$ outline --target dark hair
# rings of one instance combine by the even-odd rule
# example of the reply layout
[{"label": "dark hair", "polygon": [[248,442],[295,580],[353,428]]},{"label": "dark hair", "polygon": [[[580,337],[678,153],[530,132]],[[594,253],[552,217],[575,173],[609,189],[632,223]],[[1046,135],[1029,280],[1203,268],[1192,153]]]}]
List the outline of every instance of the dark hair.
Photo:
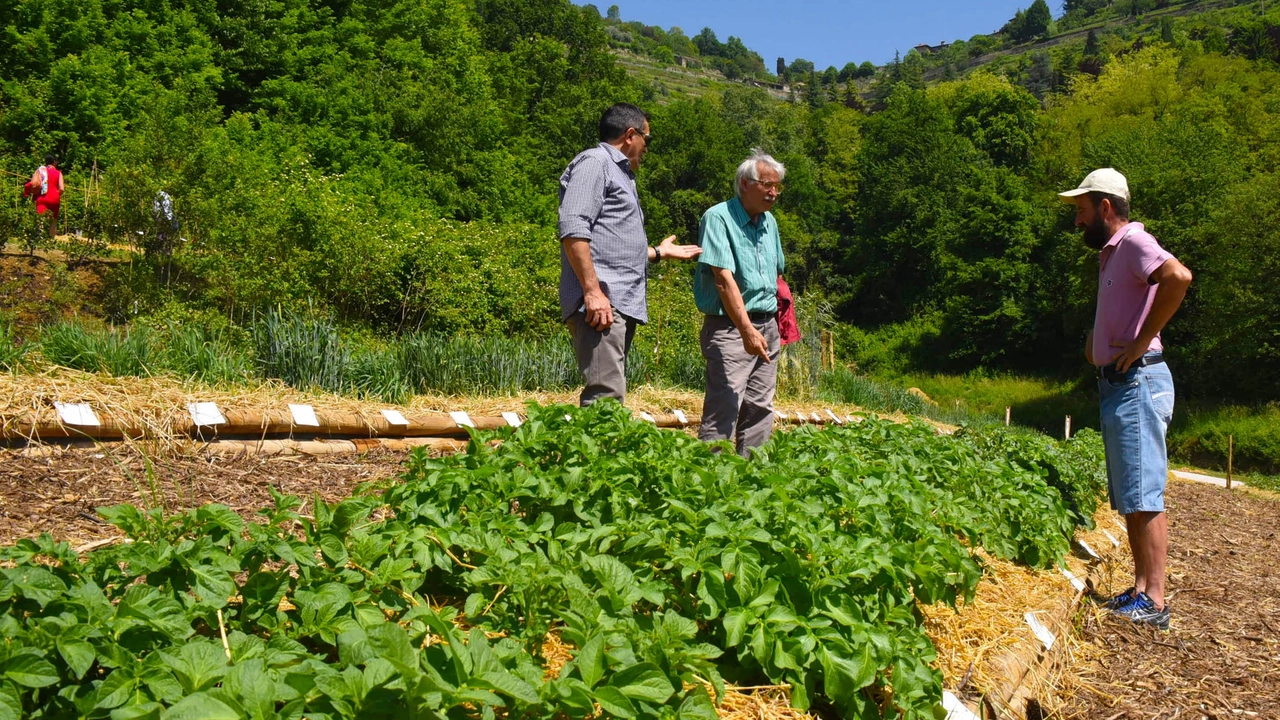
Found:
[{"label": "dark hair", "polygon": [[643,133],[645,124],[649,118],[648,114],[635,105],[627,103],[618,103],[606,110],[600,119],[598,131],[600,142],[612,142],[618,140],[630,129]]},{"label": "dark hair", "polygon": [[44,160],[44,165],[57,165],[57,159],[55,155],[51,153],[45,155]]},{"label": "dark hair", "polygon": [[1087,194],[1090,199],[1095,210],[1100,209],[1100,205],[1103,199],[1109,200],[1112,208],[1117,217],[1128,221],[1130,212],[1130,202],[1124,198],[1111,194],[1095,191]]}]

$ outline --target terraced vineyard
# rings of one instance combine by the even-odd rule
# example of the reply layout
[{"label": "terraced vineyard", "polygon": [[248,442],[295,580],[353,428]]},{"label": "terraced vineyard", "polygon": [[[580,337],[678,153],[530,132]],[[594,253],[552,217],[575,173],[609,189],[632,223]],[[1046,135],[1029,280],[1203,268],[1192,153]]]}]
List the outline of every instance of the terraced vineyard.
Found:
[{"label": "terraced vineyard", "polygon": [[[781,433],[751,461],[637,420],[615,403],[588,408],[534,407],[520,429],[476,434],[467,453],[440,459],[415,454],[400,481],[370,486],[336,505],[281,495],[250,524],[226,507],[210,505],[175,516],[122,504],[100,512],[130,540],[80,555],[46,537],[3,549],[0,625],[9,641],[0,652],[0,717],[217,718],[464,717],[713,717],[726,682],[788,684],[795,707],[832,707],[843,717],[933,718],[941,699],[941,681],[916,603],[958,603],[972,595],[983,570],[975,550],[1045,568],[1061,560],[1077,520],[1093,515],[1100,483],[1100,441],[1087,432],[1067,443],[999,432],[940,437],[932,427],[868,420],[855,426]],[[568,662],[552,669],[543,649],[551,636],[571,651]]]}]

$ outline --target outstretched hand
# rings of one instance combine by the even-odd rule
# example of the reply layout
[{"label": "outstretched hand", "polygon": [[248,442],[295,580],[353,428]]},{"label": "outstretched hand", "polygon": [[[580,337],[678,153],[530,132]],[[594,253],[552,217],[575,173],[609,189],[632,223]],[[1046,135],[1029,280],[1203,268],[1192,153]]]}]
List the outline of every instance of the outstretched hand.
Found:
[{"label": "outstretched hand", "polygon": [[676,245],[676,235],[670,235],[663,239],[658,247],[661,254],[662,259],[668,259],[689,260],[698,257],[702,252],[702,248],[696,245],[689,244],[683,245]]}]

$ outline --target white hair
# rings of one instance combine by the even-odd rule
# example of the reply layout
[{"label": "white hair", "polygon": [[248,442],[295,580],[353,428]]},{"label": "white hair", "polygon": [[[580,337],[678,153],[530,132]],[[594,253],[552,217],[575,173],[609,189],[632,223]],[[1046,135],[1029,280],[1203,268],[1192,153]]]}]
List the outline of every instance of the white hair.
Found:
[{"label": "white hair", "polygon": [[741,199],[742,185],[745,180],[759,180],[759,166],[763,164],[776,172],[780,182],[785,178],[786,170],[785,166],[771,156],[757,148],[752,150],[752,154],[738,166],[735,175],[734,188],[735,196]]}]

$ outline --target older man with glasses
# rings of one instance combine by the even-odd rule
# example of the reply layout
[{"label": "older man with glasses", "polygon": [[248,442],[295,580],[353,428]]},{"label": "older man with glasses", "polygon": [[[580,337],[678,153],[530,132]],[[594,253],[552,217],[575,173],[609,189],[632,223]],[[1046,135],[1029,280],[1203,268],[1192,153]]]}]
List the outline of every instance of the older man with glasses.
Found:
[{"label": "older man with glasses", "polygon": [[652,141],[648,116],[636,105],[619,103],[606,110],[599,123],[599,144],[580,153],[569,164],[560,179],[559,229],[562,265],[559,293],[562,316],[569,328],[578,365],[586,380],[579,402],[584,407],[605,396],[623,400],[626,392],[625,362],[637,325],[647,323],[647,266],[663,259],[692,259],[702,251],[695,245],[675,245],[675,235],[666,237],[657,247],[649,247],[636,187],[636,173]]},{"label": "older man with glasses", "polygon": [[738,167],[734,181],[735,197],[708,210],[701,219],[699,245],[702,249],[695,275],[694,290],[697,307],[705,315],[700,341],[706,364],[706,389],[699,436],[704,441],[733,439],[738,453],[745,456],[768,440],[772,431],[777,376],[776,363],[780,350],[777,285],[785,264],[777,224],[770,211],[782,191],[785,166],[758,150]]}]

